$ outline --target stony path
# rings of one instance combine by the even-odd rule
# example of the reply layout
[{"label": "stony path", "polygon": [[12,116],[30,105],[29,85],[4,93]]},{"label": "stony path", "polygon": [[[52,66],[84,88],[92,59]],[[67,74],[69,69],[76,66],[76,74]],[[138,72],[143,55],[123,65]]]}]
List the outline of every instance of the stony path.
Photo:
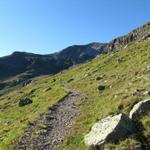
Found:
[{"label": "stony path", "polygon": [[[80,99],[80,94],[73,90],[72,90],[68,93],[70,94],[50,108],[49,109],[47,113],[46,113],[37,120],[34,124],[30,124],[28,131],[25,134],[20,140],[15,150],[51,150],[55,149],[58,145],[62,143],[65,137],[69,132],[69,130],[72,124],[75,117],[79,112],[78,108],[75,105],[76,102],[80,101],[81,97]],[[40,130],[36,131],[34,130],[38,128],[40,128]]]}]

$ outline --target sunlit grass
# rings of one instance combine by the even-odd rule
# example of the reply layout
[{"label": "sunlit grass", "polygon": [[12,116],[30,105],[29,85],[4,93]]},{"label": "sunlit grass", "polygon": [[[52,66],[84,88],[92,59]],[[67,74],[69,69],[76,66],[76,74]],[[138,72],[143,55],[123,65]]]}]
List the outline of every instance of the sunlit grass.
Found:
[{"label": "sunlit grass", "polygon": [[[78,107],[80,107],[80,114],[77,118],[73,126],[71,133],[67,136],[63,145],[60,149],[71,150],[86,150],[87,148],[84,143],[84,137],[89,131],[92,126],[96,121],[113,113],[119,112],[123,112],[127,114],[134,104],[146,97],[143,94],[143,93],[150,90],[150,72],[145,70],[146,66],[150,66],[150,41],[145,41],[139,43],[130,45],[125,49],[119,51],[106,54],[95,59],[85,64],[78,65],[62,72],[54,76],[50,77],[42,77],[30,85],[19,89],[15,89],[0,97],[0,122],[0,132],[1,146],[7,146],[14,141],[18,137],[22,134],[27,127],[29,121],[33,121],[41,114],[47,110],[47,107],[53,104],[67,94],[66,89],[72,88],[79,92],[83,95],[82,102]],[[23,97],[28,97],[32,99],[33,103],[24,107],[20,108],[18,106],[18,100]],[[143,131],[143,135],[147,136],[149,128],[149,117],[147,117],[142,119],[144,125],[147,130]],[[121,148],[121,144],[122,145],[130,143],[139,142],[134,139],[129,139],[120,142],[120,144],[113,146]],[[101,84],[106,88],[102,91],[97,91],[97,86]],[[53,89],[48,92],[43,92],[43,90],[49,86]],[[98,80],[95,79],[100,76],[102,76],[102,79]],[[33,94],[31,90],[35,90]]]}]

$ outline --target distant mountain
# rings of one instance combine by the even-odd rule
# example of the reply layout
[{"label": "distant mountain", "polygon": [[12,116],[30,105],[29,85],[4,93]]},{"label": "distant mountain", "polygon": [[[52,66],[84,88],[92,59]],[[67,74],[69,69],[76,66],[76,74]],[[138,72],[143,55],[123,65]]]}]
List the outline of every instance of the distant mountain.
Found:
[{"label": "distant mountain", "polygon": [[[139,42],[147,39],[150,38],[150,22],[148,22],[143,25],[132,31],[126,35],[116,38],[110,42],[108,43],[92,43],[85,45],[75,45],[68,47],[57,53],[55,53],[47,55],[40,55],[31,53],[21,52],[15,52],[11,55],[5,57],[1,57],[0,60],[0,80],[4,80],[10,78],[8,77],[13,77],[17,76],[17,82],[16,80],[11,83],[9,83],[11,87],[30,78],[41,75],[51,75],[59,72],[72,66],[77,64],[84,63],[94,58],[98,55],[109,52],[109,51],[113,51],[127,47],[130,43],[137,42]],[[1,89],[5,86],[1,81],[0,85],[0,89]]]},{"label": "distant mountain", "polygon": [[31,53],[21,52],[15,52],[11,55],[5,57],[1,57],[0,60],[0,79],[6,79],[9,77],[15,76],[20,74],[25,73],[29,76],[27,77],[32,77],[40,75],[54,74],[64,69],[66,69],[76,64],[83,63],[94,58],[98,55],[102,53],[107,44],[99,43],[90,43],[92,44],[84,45],[77,45],[71,46],[57,53],[52,54],[48,55],[40,55]]}]

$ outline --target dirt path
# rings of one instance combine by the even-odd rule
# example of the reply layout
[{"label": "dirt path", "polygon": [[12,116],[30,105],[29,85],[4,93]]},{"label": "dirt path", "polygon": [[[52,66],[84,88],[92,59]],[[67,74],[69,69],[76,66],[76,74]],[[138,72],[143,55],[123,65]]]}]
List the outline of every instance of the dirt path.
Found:
[{"label": "dirt path", "polygon": [[[16,146],[15,150],[51,150],[55,149],[58,145],[62,143],[65,137],[69,132],[69,130],[72,124],[75,117],[79,112],[78,108],[75,105],[75,103],[81,100],[79,93],[73,90],[72,90],[68,93],[70,94],[60,101],[55,105],[50,108],[49,109],[47,113],[46,113],[36,121],[36,123],[30,125],[28,130],[18,143],[17,148]],[[36,131],[37,127],[41,129]]]}]

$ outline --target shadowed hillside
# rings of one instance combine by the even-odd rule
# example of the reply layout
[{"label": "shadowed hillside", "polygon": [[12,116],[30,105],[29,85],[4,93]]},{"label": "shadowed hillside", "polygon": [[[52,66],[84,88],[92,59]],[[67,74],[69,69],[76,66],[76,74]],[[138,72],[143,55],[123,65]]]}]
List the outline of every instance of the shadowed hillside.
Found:
[{"label": "shadowed hillside", "polygon": [[33,77],[34,76],[50,74],[54,74],[64,69],[66,69],[73,65],[81,63],[83,63],[94,58],[101,53],[104,49],[106,45],[107,44],[94,43],[90,43],[92,44],[81,46],[72,46],[65,49],[58,53],[56,53],[48,55],[41,55],[23,52],[14,52],[12,55],[0,58],[0,71],[1,69],[0,75],[0,79],[6,79],[13,76],[18,75],[22,73],[26,73]]}]

